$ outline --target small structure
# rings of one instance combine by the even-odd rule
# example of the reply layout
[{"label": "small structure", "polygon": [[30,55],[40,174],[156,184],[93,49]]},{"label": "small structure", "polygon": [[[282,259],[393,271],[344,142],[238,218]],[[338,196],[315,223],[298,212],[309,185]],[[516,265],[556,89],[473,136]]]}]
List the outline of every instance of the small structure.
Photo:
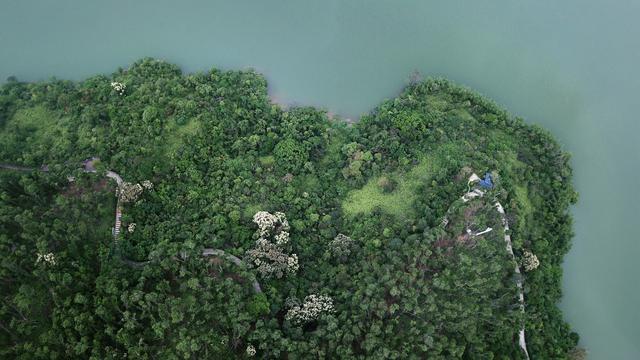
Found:
[{"label": "small structure", "polygon": [[473,173],[469,178],[468,181],[468,185],[469,185],[476,182],[481,180],[481,179],[477,174]]},{"label": "small structure", "polygon": [[483,196],[485,192],[479,189],[475,189],[463,195],[461,199],[462,199],[463,202],[467,202],[477,197],[481,197]]},{"label": "small structure", "polygon": [[479,182],[479,186],[486,189],[492,189],[494,186],[492,179],[492,176],[490,172],[486,172],[483,180],[482,178]]},{"label": "small structure", "polygon": [[479,232],[473,235],[475,238],[475,236],[479,236],[490,232],[493,230],[491,227],[487,227],[484,231]]}]

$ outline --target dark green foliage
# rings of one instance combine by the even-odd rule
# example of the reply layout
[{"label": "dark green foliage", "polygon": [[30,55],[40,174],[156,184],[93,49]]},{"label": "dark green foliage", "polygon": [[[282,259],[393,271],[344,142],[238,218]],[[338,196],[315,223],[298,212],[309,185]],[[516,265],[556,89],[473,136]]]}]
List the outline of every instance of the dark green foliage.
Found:
[{"label": "dark green foliage", "polygon": [[[440,79],[413,84],[350,127],[313,108],[282,109],[268,101],[265,78],[251,71],[220,71],[182,75],[177,66],[146,58],[107,77],[97,76],[78,83],[57,80],[30,84],[11,81],[0,88],[0,163],[38,168],[47,163],[49,172],[0,170],[0,357],[25,359],[112,358],[224,359],[246,357],[249,344],[256,349],[256,358],[523,359],[516,340],[521,324],[525,322],[529,352],[536,359],[566,358],[578,342],[556,305],[560,298],[561,260],[570,247],[571,223],[568,208],[575,200],[568,157],[546,131],[515,119],[478,94]],[[242,259],[257,239],[251,217],[260,210],[285,212],[291,226],[289,246],[299,259],[300,270],[280,279],[264,279],[250,269],[216,257],[200,257],[203,248],[216,248]],[[541,264],[537,270],[524,274],[526,314],[519,312],[513,261],[505,250],[504,229],[491,200],[500,200],[508,214],[516,257],[526,249],[536,254]],[[149,179],[155,186],[124,207],[123,231],[116,245],[111,235],[115,209],[114,184],[102,175],[112,169],[134,184]],[[301,325],[285,319],[290,305],[314,293],[332,297],[335,309]],[[495,171],[497,187],[480,200],[463,203],[458,199],[466,190],[469,173]],[[80,172],[80,162],[92,156],[100,157],[96,174]],[[37,261],[38,253],[55,255],[55,265]],[[479,231],[488,227],[495,229],[486,235],[471,238],[465,230]],[[127,85],[122,96],[111,87],[111,81]],[[255,293],[251,281],[257,277],[263,293]],[[128,266],[133,261],[148,261],[141,266]],[[130,223],[137,224],[133,233],[126,230]]]},{"label": "dark green foliage", "polygon": [[274,153],[277,166],[285,170],[295,172],[300,170],[308,159],[308,153],[302,145],[291,138],[286,139],[281,141],[275,146]]}]

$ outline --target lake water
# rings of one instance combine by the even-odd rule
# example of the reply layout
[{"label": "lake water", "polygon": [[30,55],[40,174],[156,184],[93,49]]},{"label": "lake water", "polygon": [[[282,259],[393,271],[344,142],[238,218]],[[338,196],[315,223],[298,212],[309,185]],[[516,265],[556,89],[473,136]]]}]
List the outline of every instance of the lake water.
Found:
[{"label": "lake water", "polygon": [[174,1],[154,0],[66,1],[0,0],[0,79],[15,75],[21,80],[41,80],[53,75],[59,78],[80,79],[98,73],[109,73],[143,56],[154,56],[180,65],[186,71],[205,70],[213,66],[228,68],[252,67],[268,76],[273,96],[283,102],[323,107],[335,113],[354,118],[372,109],[381,99],[396,96],[413,71],[450,78],[484,93],[514,113],[551,130],[572,154],[576,185],[581,197],[575,209],[575,243],[565,262],[563,310],[589,350],[591,359],[640,359],[640,283],[637,262],[640,257],[640,239],[636,229],[640,212],[640,121],[638,114],[640,87],[640,1],[551,0],[435,1],[314,1],[292,0],[256,1]]}]

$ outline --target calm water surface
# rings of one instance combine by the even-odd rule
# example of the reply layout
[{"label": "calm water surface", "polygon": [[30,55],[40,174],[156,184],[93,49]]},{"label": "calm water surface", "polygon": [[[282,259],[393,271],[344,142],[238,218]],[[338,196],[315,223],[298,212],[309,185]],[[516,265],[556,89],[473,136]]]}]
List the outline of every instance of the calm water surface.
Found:
[{"label": "calm water surface", "polygon": [[640,1],[551,0],[435,1],[314,1],[292,0],[258,1],[169,1],[155,0],[67,1],[0,0],[0,79],[15,75],[21,80],[41,80],[53,75],[59,78],[80,79],[98,73],[109,73],[143,56],[152,56],[179,64],[186,71],[206,70],[213,66],[228,68],[252,67],[268,75],[273,96],[283,102],[319,106],[353,119],[375,107],[382,99],[395,96],[415,69],[427,75],[441,75],[483,92],[514,113],[551,130],[573,155],[576,185],[582,197],[575,209],[575,243],[565,262],[563,310],[589,350],[592,359],[640,359],[640,289],[636,262],[640,257],[640,244],[637,227],[640,210],[640,120],[637,115],[640,91]]}]

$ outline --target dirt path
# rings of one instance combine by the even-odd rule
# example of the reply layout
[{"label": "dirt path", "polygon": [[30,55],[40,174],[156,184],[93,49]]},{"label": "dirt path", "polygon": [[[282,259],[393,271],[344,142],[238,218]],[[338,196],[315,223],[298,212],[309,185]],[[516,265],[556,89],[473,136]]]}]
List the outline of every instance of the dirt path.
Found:
[{"label": "dirt path", "polygon": [[[500,215],[502,224],[504,228],[505,232],[504,240],[506,245],[506,249],[515,264],[516,282],[521,312],[525,315],[525,307],[522,275],[517,260],[513,251],[512,243],[510,235],[507,233],[509,230],[509,226],[504,209],[496,199],[494,205]],[[519,332],[519,345],[525,355],[527,360],[530,359],[527,348],[524,323],[523,323]],[[460,198],[466,203],[476,197],[483,197],[486,193],[478,189],[472,191],[470,185],[468,190],[469,191]],[[469,180],[469,184],[478,179],[477,175],[473,174]],[[448,220],[445,214],[443,221],[444,226],[448,223]]]},{"label": "dirt path", "polygon": [[[219,249],[205,248],[202,252],[202,257],[215,257],[224,258],[243,268],[245,265],[241,259],[233,255],[227,253]],[[122,207],[118,197],[116,208],[114,225],[112,234],[116,245],[121,229]],[[19,171],[38,171],[48,172],[48,166],[44,165],[39,169],[3,163],[0,163],[0,169]],[[98,173],[93,163],[100,159],[93,157],[83,161],[83,171],[87,173]],[[110,170],[105,173],[106,177],[115,181],[120,188],[124,183],[122,177],[116,172]],[[149,261],[138,262],[122,257],[124,263],[131,267],[142,267],[148,264]],[[261,287],[254,276],[252,279],[252,286],[255,293],[262,293]],[[72,181],[73,177],[68,178]]]},{"label": "dirt path", "polygon": [[[513,260],[515,264],[515,273],[517,274],[516,283],[518,290],[518,294],[520,305],[521,311],[524,315],[525,311],[525,305],[523,291],[523,283],[520,268],[514,254],[511,240],[510,235],[506,233],[509,229],[509,226],[504,209],[500,203],[496,200],[495,205],[497,210],[500,214],[502,223],[504,227],[505,232],[505,236],[504,238],[506,245],[507,252],[509,253]],[[525,355],[528,360],[529,356],[527,349],[525,334],[525,329],[524,323],[519,332],[519,344]]]},{"label": "dirt path", "polygon": [[[209,257],[209,256],[221,258],[225,258],[233,263],[239,267],[245,268],[245,263],[239,258],[220,249],[206,248],[202,251],[202,257]],[[122,259],[128,266],[137,268],[144,267],[152,261],[135,261],[128,259]],[[253,289],[256,294],[263,293],[260,285],[256,278],[252,274],[251,278],[252,284]],[[183,260],[187,258],[187,254],[181,253],[179,258],[175,257],[176,260]]]},{"label": "dirt path", "polygon": [[[239,267],[244,268],[245,266],[244,262],[239,258],[231,254],[229,254],[219,249],[205,248],[202,252],[202,256],[206,257],[211,256],[222,258],[226,258],[233,263]],[[253,276],[252,282],[252,286],[255,293],[262,293],[261,287],[257,280]]]},{"label": "dirt path", "polygon": [[[500,214],[502,223],[504,227],[506,248],[515,263],[515,271],[517,275],[516,284],[518,288],[518,296],[522,313],[525,313],[525,307],[521,272],[513,251],[510,235],[505,233],[510,230],[504,209],[500,203],[496,200],[495,207]],[[240,267],[246,266],[241,259],[233,255],[227,253],[220,249],[205,248],[202,252],[202,257],[215,256],[213,257],[225,258]],[[0,163],[0,168],[9,170],[24,171],[31,171],[38,170],[46,172],[49,168],[45,165],[39,169],[26,167],[10,164]],[[117,243],[117,238],[120,232],[122,211],[119,199],[116,208],[115,222],[113,234],[114,239]],[[527,349],[524,323],[519,332],[519,345],[528,360],[530,358]],[[98,173],[94,166],[94,162],[98,158],[91,158],[83,162],[83,171],[90,173]],[[115,172],[108,170],[105,176],[117,182],[118,187],[122,186],[123,182],[122,177]],[[134,261],[124,258],[123,260],[128,266],[135,267],[142,267],[148,264],[149,261],[140,262]],[[472,194],[469,192],[462,197],[465,202],[470,200],[475,197],[483,197],[485,192],[476,192]],[[262,293],[260,285],[254,276],[252,280],[252,286],[255,293]],[[448,220],[446,216],[443,220],[443,224],[447,224]]]},{"label": "dirt path", "polygon": [[[4,163],[0,163],[0,168],[9,170],[24,171],[30,171],[37,170],[34,168],[19,166],[11,164]],[[45,168],[47,167],[44,167],[39,170],[43,171],[47,171],[49,170]]]}]

